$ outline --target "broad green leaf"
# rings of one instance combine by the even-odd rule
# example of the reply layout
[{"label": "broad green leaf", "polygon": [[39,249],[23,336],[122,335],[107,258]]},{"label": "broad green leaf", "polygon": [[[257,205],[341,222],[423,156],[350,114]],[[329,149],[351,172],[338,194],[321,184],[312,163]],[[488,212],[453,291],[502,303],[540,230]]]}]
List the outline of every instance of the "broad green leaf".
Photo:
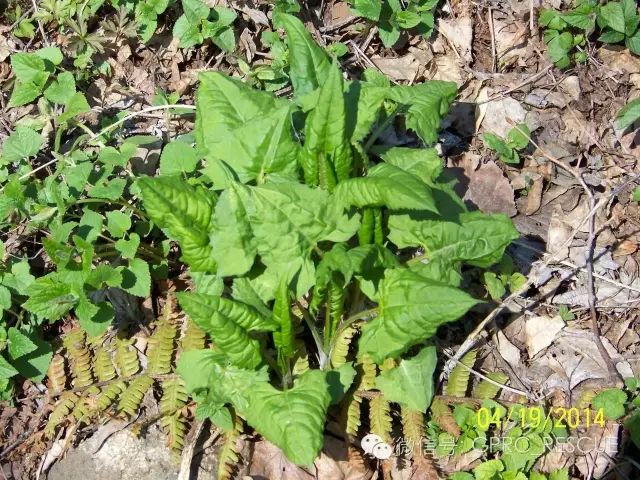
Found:
[{"label": "broad green leaf", "polygon": [[105,215],[107,219],[107,229],[111,235],[115,238],[121,238],[131,227],[131,215],[118,211],[114,210],[112,211],[108,211]]},{"label": "broad green leaf", "polygon": [[298,98],[320,87],[328,76],[331,65],[330,59],[326,52],[317,45],[302,22],[292,15],[277,12],[274,16],[274,23],[284,28],[287,34],[286,40],[289,53],[289,75],[295,94]]},{"label": "broad green leaf", "polygon": [[618,128],[623,130],[627,128],[637,121],[640,117],[640,98],[637,98],[630,101],[620,110],[616,116],[616,121]]},{"label": "broad green leaf", "polygon": [[257,250],[247,213],[237,191],[236,187],[233,185],[222,193],[216,205],[211,236],[212,255],[218,266],[218,274],[222,276],[241,275],[249,271],[254,262]]},{"label": "broad green leaf", "polygon": [[190,24],[198,24],[201,20],[206,19],[209,14],[210,8],[200,0],[182,0],[182,6],[184,14]]},{"label": "broad green leaf", "polygon": [[7,379],[12,377],[18,374],[18,372],[0,353],[0,380]]},{"label": "broad green leaf", "polygon": [[339,203],[345,206],[372,207],[378,207],[385,206],[394,210],[424,210],[437,213],[438,209],[432,194],[432,189],[417,177],[400,168],[390,164],[382,163],[371,169],[366,177],[350,179],[339,184],[334,195]]},{"label": "broad green leaf", "polygon": [[211,349],[203,349],[201,350],[194,350],[182,352],[178,360],[176,370],[185,382],[185,386],[188,393],[192,393],[196,391],[208,388],[210,386],[216,366],[226,361],[225,357],[221,354]]},{"label": "broad green leaf", "polygon": [[326,191],[295,183],[270,183],[259,187],[250,187],[243,193],[245,205],[256,242],[256,247],[265,265],[286,265],[298,259],[306,260],[320,241],[342,242],[352,237],[358,229],[358,216],[350,218],[342,212],[342,208],[330,199],[329,195]]},{"label": "broad green leaf", "polygon": [[71,72],[61,72],[56,78],[45,90],[44,93],[45,98],[50,101],[61,105],[65,105],[72,99],[76,92],[76,86],[74,77]]},{"label": "broad green leaf", "polygon": [[625,44],[629,50],[637,55],[640,55],[640,30],[633,34],[635,35],[629,37],[629,36],[625,38]]},{"label": "broad green leaf", "polygon": [[73,95],[66,103],[64,112],[57,118],[59,124],[66,122],[71,119],[80,114],[85,113],[90,111],[91,109],[83,93],[78,92]]},{"label": "broad green leaf", "polygon": [[321,450],[323,443],[325,418],[330,399],[325,373],[318,370],[310,370],[299,376],[293,387],[284,391],[277,390],[267,382],[256,384],[247,393],[249,403],[247,409],[239,409],[247,422],[268,440],[281,448],[288,459],[299,465],[311,465]]},{"label": "broad green leaf", "polygon": [[223,298],[194,293],[188,294],[182,293],[177,296],[180,304],[193,320],[210,335],[215,344],[229,359],[233,364],[243,368],[253,369],[262,363],[262,359],[259,342],[249,335],[249,331],[258,330],[272,330],[276,328],[272,321],[263,317],[251,307],[240,302]]},{"label": "broad green leaf", "polygon": [[211,228],[215,196],[201,187],[192,187],[182,180],[176,177],[159,177],[157,178],[140,178],[137,183],[141,191],[144,206],[151,219],[159,226],[166,229],[171,237],[178,241],[181,248],[182,258],[195,271],[214,271],[215,267],[209,235]]},{"label": "broad green leaf", "polygon": [[379,362],[389,357],[397,357],[408,348],[433,336],[439,326],[457,319],[467,312],[478,301],[459,289],[423,277],[409,270],[396,268],[388,270],[380,288],[379,310],[376,318],[363,326],[362,333],[359,343],[359,354],[370,354],[374,361]]},{"label": "broad green leaf", "polygon": [[625,37],[623,33],[615,31],[616,30],[607,29],[603,34],[598,37],[598,39],[600,42],[612,44],[618,43],[623,41]]},{"label": "broad green leaf", "polygon": [[12,163],[30,157],[35,156],[39,151],[43,143],[41,135],[32,129],[25,127],[17,127],[15,131],[10,134],[4,141],[2,148],[2,164]]},{"label": "broad green leaf", "polygon": [[327,371],[327,380],[329,391],[331,398],[331,405],[338,405],[347,393],[350,388],[357,373],[351,362],[340,365],[337,369]]},{"label": "broad green leaf", "polygon": [[42,48],[34,52],[34,55],[57,66],[62,62],[64,58],[61,50],[57,47],[50,46],[51,47]]},{"label": "broad green leaf", "polygon": [[591,403],[595,411],[602,410],[606,419],[616,420],[625,414],[625,407],[627,400],[627,394],[619,388],[611,388],[598,393]]},{"label": "broad green leaf", "polygon": [[128,267],[117,267],[122,276],[121,288],[131,294],[136,296],[143,297],[149,296],[151,287],[151,277],[148,263],[139,258],[130,259]]},{"label": "broad green leaf", "polygon": [[165,146],[162,151],[160,158],[160,175],[170,175],[186,173],[193,173],[197,166],[199,159],[197,152],[193,147],[182,141],[173,141]]},{"label": "broad green leaf", "polygon": [[617,2],[610,1],[600,7],[599,14],[599,18],[603,24],[609,27],[616,32],[625,33],[625,19],[622,4]]},{"label": "broad green leaf", "polygon": [[31,82],[23,82],[18,80],[13,89],[8,105],[9,108],[25,105],[36,99],[42,92],[41,86]]},{"label": "broad green leaf", "polygon": [[357,15],[373,21],[377,21],[380,17],[382,2],[379,0],[353,0],[351,3],[353,10]]},{"label": "broad green leaf", "polygon": [[549,473],[549,480],[569,480],[568,468],[562,468],[553,471]]},{"label": "broad green leaf", "polygon": [[439,177],[443,170],[443,163],[442,159],[435,148],[416,148],[394,147],[380,150],[373,150],[387,163],[393,165],[419,178],[424,182],[434,181]]},{"label": "broad green leaf", "polygon": [[285,360],[293,357],[294,353],[294,342],[295,338],[290,309],[291,300],[287,281],[282,281],[277,292],[274,304],[272,316],[273,320],[278,326],[277,330],[273,334],[274,343],[278,353],[278,359],[282,366]]},{"label": "broad green leaf", "polygon": [[428,408],[434,395],[434,386],[433,375],[438,361],[436,347],[430,346],[422,349],[418,354],[411,358],[401,360],[398,366],[383,372],[376,378],[376,387],[382,391],[387,400],[405,405],[414,410],[422,412]]},{"label": "broad green leaf", "polygon": [[[494,134],[490,133],[485,133],[482,138],[487,147],[496,152],[502,161],[506,162],[504,163],[519,163],[519,157],[515,153],[513,148],[508,145],[503,139]],[[518,160],[518,162],[516,162],[516,157]]]},{"label": "broad green leaf", "polygon": [[131,232],[128,239],[121,238],[117,240],[114,246],[117,251],[120,252],[123,258],[131,259],[135,258],[138,248],[140,244],[140,239],[139,235],[134,232]]},{"label": "broad green leaf", "polygon": [[410,29],[416,27],[421,21],[421,16],[417,13],[412,11],[405,10],[395,12],[392,18],[392,22],[402,29]]},{"label": "broad green leaf", "polygon": [[204,38],[198,24],[193,24],[189,22],[186,15],[181,15],[176,21],[173,28],[172,33],[174,37],[179,39],[179,44],[180,48],[190,48],[203,42]]},{"label": "broad green leaf", "polygon": [[52,349],[49,343],[35,336],[30,338],[37,348],[25,355],[15,358],[11,358],[11,362],[20,375],[35,382],[41,382],[45,376],[50,362],[53,355]]},{"label": "broad green leaf", "polygon": [[78,304],[75,309],[81,327],[92,337],[99,336],[105,332],[115,317],[115,312],[112,306],[108,302],[103,302],[97,305],[89,301],[85,296],[79,298]]},{"label": "broad green leaf", "polygon": [[450,106],[457,94],[457,87],[455,83],[443,81],[429,81],[421,84],[409,86],[394,86],[388,92],[387,97],[406,109],[406,127],[415,131],[422,140],[428,145],[436,142],[441,120],[448,111]]},{"label": "broad green leaf", "polygon": [[[355,144],[363,139],[370,134],[371,128],[378,118],[386,96],[389,86],[381,86],[366,82],[350,81],[346,94],[347,102],[346,106],[347,110],[347,115],[355,116],[355,124],[351,136],[351,142]],[[355,113],[351,112],[355,109]]]},{"label": "broad green leaf", "polygon": [[12,68],[18,80],[22,82],[34,82],[39,84],[42,75],[46,70],[44,60],[38,55],[30,53],[16,53],[11,55],[10,59]]},{"label": "broad green leaf", "polygon": [[332,65],[327,72],[327,78],[321,87],[316,106],[308,116],[305,126],[305,142],[304,147],[300,154],[300,162],[303,168],[306,183],[310,185],[319,185],[326,189],[332,190],[337,182],[345,180],[350,177],[352,159],[351,148],[346,128],[345,97],[343,91],[343,81],[341,72],[336,65]]},{"label": "broad green leaf", "polygon": [[485,461],[473,469],[474,474],[476,480],[493,480],[495,475],[500,472],[504,471],[505,467],[501,461],[497,459]]},{"label": "broad green leaf", "polygon": [[507,138],[509,146],[518,150],[522,150],[528,146],[531,132],[526,124],[523,123],[518,125],[509,131]]},{"label": "broad green leaf", "polygon": [[481,267],[487,267],[501,259],[505,248],[514,240],[518,238],[519,234],[508,217],[501,214],[493,214],[489,215],[476,211],[460,214],[458,223],[441,219],[425,220],[414,220],[408,215],[391,215],[389,219],[389,239],[400,248],[420,246],[425,248],[427,258],[431,260],[441,259],[449,263],[464,262]]},{"label": "broad green leaf", "polygon": [[15,327],[11,327],[8,331],[8,338],[9,346],[8,350],[11,358],[14,359],[21,357],[32,352],[38,348],[37,346],[30,338]]},{"label": "broad green leaf", "polygon": [[50,274],[39,278],[27,288],[27,293],[29,297],[25,303],[23,303],[23,308],[43,319],[56,320],[60,318],[70,310],[75,305],[77,298],[73,293],[70,285],[59,280],[56,274]]}]

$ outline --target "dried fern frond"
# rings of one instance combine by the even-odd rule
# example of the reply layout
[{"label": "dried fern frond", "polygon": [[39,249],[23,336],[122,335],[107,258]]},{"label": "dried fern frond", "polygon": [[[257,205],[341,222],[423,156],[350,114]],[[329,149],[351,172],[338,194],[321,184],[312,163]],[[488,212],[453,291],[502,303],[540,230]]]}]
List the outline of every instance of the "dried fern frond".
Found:
[{"label": "dried fern frond", "polygon": [[379,435],[386,443],[391,443],[391,439],[392,421],[390,411],[390,403],[385,399],[383,395],[379,395],[369,400],[369,418],[370,432]]},{"label": "dried fern frond", "polygon": [[472,350],[463,356],[459,363],[464,365],[457,364],[453,369],[450,374],[445,387],[445,394],[449,396],[458,397],[465,397],[469,385],[470,371],[463,366],[466,366],[472,369],[476,361],[477,350]]},{"label": "dried fern frond", "polygon": [[127,387],[121,396],[118,405],[117,410],[131,416],[135,415],[138,411],[139,408],[146,393],[152,385],[154,381],[151,377],[144,375],[134,379]]},{"label": "dried fern frond", "polygon": [[65,361],[63,356],[59,354],[53,355],[53,357],[48,368],[47,375],[47,384],[49,393],[64,391],[67,378],[65,370]]},{"label": "dried fern frond", "polygon": [[151,374],[164,374],[169,373],[172,369],[172,361],[174,353],[174,341],[177,334],[176,326],[168,320],[161,320],[158,324],[153,334],[149,340],[147,351],[147,356],[148,360],[147,371]]},{"label": "dried fern frond", "polygon": [[240,436],[242,429],[242,421],[238,416],[234,414],[234,426],[232,430],[223,434],[224,440],[218,452],[218,469],[217,476],[218,480],[228,480],[232,479],[235,473],[236,467],[240,460],[240,457],[238,449],[238,439]]},{"label": "dried fern frond", "polygon": [[422,451],[422,445],[425,432],[424,421],[424,416],[422,412],[411,409],[405,406],[401,406],[401,420],[404,438],[407,443],[410,447],[409,451],[411,452],[412,457],[416,455],[421,455]]},{"label": "dried fern frond", "polygon": [[460,428],[454,418],[451,409],[446,403],[441,400],[436,398],[433,401],[430,408],[431,412],[431,417],[436,424],[443,430],[451,434],[456,438],[460,437],[461,432]]},{"label": "dried fern frond", "polygon": [[201,349],[205,348],[205,332],[189,318],[185,318],[182,337],[180,341],[182,351],[187,351]]},{"label": "dried fern frond", "polygon": [[[495,399],[502,388],[486,380],[482,380],[477,384],[472,393],[473,397],[481,399]],[[502,372],[496,371],[487,373],[486,377],[500,384],[506,384],[509,378],[507,375]]]},{"label": "dried fern frond", "polygon": [[45,437],[49,438],[53,438],[58,427],[67,419],[78,400],[78,396],[71,392],[63,392],[50,415],[44,430]]},{"label": "dried fern frond", "polygon": [[331,366],[338,367],[346,363],[350,348],[351,343],[357,331],[354,327],[350,326],[343,330],[337,335],[331,352],[330,353]]},{"label": "dried fern frond", "polygon": [[85,333],[81,329],[77,328],[64,335],[63,344],[67,352],[67,357],[70,361],[74,387],[81,387],[91,385],[94,381],[91,365],[92,361],[90,352],[85,340],[86,340]]},{"label": "dried fern frond", "polygon": [[183,445],[188,423],[186,418],[181,410],[188,400],[188,396],[183,380],[178,378],[161,382],[162,394],[159,405],[161,417],[160,422],[163,429],[167,435],[167,445],[171,449],[174,460],[179,460]]},{"label": "dried fern frond", "polygon": [[129,377],[136,374],[140,369],[140,365],[137,352],[131,345],[133,343],[133,339],[128,340],[122,339],[117,339],[116,342],[115,358],[115,363],[119,371],[121,377]]}]

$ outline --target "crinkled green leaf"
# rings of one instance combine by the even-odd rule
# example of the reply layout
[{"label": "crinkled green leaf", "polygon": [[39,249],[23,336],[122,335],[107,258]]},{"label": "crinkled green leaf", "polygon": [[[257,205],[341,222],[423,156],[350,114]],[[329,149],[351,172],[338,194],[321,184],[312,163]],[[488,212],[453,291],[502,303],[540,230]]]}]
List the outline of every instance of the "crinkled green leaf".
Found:
[{"label": "crinkled green leaf", "polygon": [[346,123],[345,97],[343,91],[343,81],[341,71],[333,64],[327,72],[327,78],[320,89],[319,95],[316,106],[308,116],[305,126],[305,143],[299,158],[304,172],[305,182],[310,185],[319,185],[327,189],[332,190],[336,183],[344,180],[350,177],[352,158],[350,142],[347,134]]},{"label": "crinkled green leaf", "polygon": [[12,364],[20,375],[35,382],[41,382],[45,376],[53,354],[51,345],[47,342],[35,336],[30,339],[38,347],[29,353],[16,358],[10,358]]},{"label": "crinkled green leaf", "polygon": [[618,2],[610,1],[600,7],[599,14],[599,18],[602,22],[602,24],[609,27],[616,32],[625,33],[625,19],[622,4]]},{"label": "crinkled green leaf", "polygon": [[429,220],[414,220],[408,215],[391,215],[389,219],[389,239],[400,248],[420,246],[425,248],[426,257],[431,260],[441,259],[451,263],[460,261],[481,267],[486,267],[499,261],[510,242],[518,238],[519,234],[508,217],[501,214],[489,215],[476,211],[460,214],[459,222],[447,221],[436,218]]},{"label": "crinkled green leaf", "polygon": [[457,87],[455,83],[443,81],[429,81],[424,83],[410,86],[395,86],[388,91],[387,97],[407,109],[406,114],[406,127],[415,131],[426,144],[432,144],[436,142],[441,120],[448,111],[450,106],[457,94]]},{"label": "crinkled green leaf", "polygon": [[351,3],[353,10],[357,15],[368,19],[374,21],[378,21],[381,11],[382,2],[379,0],[353,0]]},{"label": "crinkled green leaf", "polygon": [[627,128],[637,121],[640,117],[640,98],[637,98],[630,101],[620,110],[616,116],[616,121],[618,128],[623,129]]},{"label": "crinkled green leaf", "polygon": [[20,53],[12,54],[10,58],[12,69],[18,79],[22,82],[31,82],[39,79],[46,70],[45,64],[43,58],[33,53]]},{"label": "crinkled green leaf", "polygon": [[171,237],[179,242],[183,260],[190,265],[194,271],[214,271],[215,267],[209,235],[211,228],[215,198],[213,194],[200,187],[192,187],[180,178],[174,177],[160,177],[156,178],[142,178],[138,180],[138,185],[141,191],[144,207],[152,220],[160,227],[167,229]]},{"label": "crinkled green leaf", "polygon": [[424,182],[434,181],[439,177],[443,170],[443,163],[442,159],[435,148],[416,148],[394,147],[374,151],[387,163],[393,165],[419,178]]},{"label": "crinkled green leaf", "polygon": [[186,173],[193,173],[198,165],[199,157],[195,149],[190,145],[181,141],[173,141],[165,146],[162,151],[160,158],[160,175],[170,175]]},{"label": "crinkled green leaf", "polygon": [[55,273],[40,277],[27,288],[27,293],[29,297],[25,303],[23,303],[23,308],[41,318],[51,320],[56,320],[60,318],[70,310],[75,304],[77,300],[76,295],[72,293],[72,289],[70,285],[58,279]]},{"label": "crinkled green leaf", "polygon": [[611,388],[602,391],[596,395],[592,402],[593,410],[602,410],[606,418],[612,420],[616,420],[625,414],[625,407],[627,400],[627,395],[623,390],[616,388]]},{"label": "crinkled green leaf", "polygon": [[344,206],[373,207],[385,206],[394,210],[423,210],[437,213],[438,210],[430,187],[417,177],[398,167],[387,163],[382,163],[372,168],[366,177],[354,178],[340,183],[336,189],[335,196],[338,202]]},{"label": "crinkled green leaf", "polygon": [[15,85],[12,92],[8,105],[9,108],[25,105],[30,103],[41,95],[42,91],[42,87],[32,82],[22,82],[18,80]]},{"label": "crinkled green leaf", "polygon": [[37,346],[30,338],[15,327],[11,327],[8,331],[9,353],[11,358],[16,359],[32,352],[38,348]]},{"label": "crinkled green leaf", "polygon": [[326,379],[326,373],[318,370],[309,370],[296,379],[292,388],[281,392],[266,382],[257,384],[247,391],[248,405],[246,409],[239,409],[246,421],[268,440],[283,450],[288,459],[299,465],[311,465],[321,450],[323,443],[326,412],[331,399]]},{"label": "crinkled green leaf", "polygon": [[24,127],[17,127],[15,131],[10,134],[4,141],[2,148],[2,163],[6,164],[18,161],[36,155],[40,149],[43,143],[41,135],[30,128]]},{"label": "crinkled green leaf", "polygon": [[359,343],[359,354],[369,354],[377,363],[389,357],[397,357],[408,348],[433,336],[439,326],[457,319],[467,312],[478,301],[459,289],[423,277],[409,270],[403,269],[389,269],[380,287],[378,317],[364,325]]},{"label": "crinkled green leaf", "polygon": [[80,114],[85,113],[90,111],[91,109],[83,93],[77,92],[66,102],[64,111],[57,119],[58,123],[63,123],[71,119]]},{"label": "crinkled green leaf", "polygon": [[61,105],[65,105],[72,99],[76,92],[76,85],[74,77],[71,72],[61,72],[55,79],[45,90],[44,93],[45,98],[50,101]]},{"label": "crinkled green leaf", "polygon": [[259,342],[249,335],[249,331],[260,330],[273,330],[277,327],[271,319],[262,317],[255,309],[243,303],[225,298],[193,293],[182,293],[177,296],[180,304],[193,320],[210,335],[215,344],[229,359],[232,363],[240,367],[252,369],[258,366],[262,361]]},{"label": "crinkled green leaf", "polygon": [[398,366],[383,372],[376,378],[376,387],[383,392],[387,400],[405,405],[414,410],[424,412],[430,406],[434,393],[434,382],[433,377],[438,359],[436,349],[433,345],[423,348],[418,354],[410,358],[401,360]]},{"label": "crinkled green leaf", "polygon": [[304,25],[298,18],[288,14],[277,12],[274,16],[274,22],[285,29],[287,36],[286,40],[289,53],[289,76],[296,96],[300,97],[320,87],[328,76],[331,63],[330,59],[326,52],[317,45]]}]

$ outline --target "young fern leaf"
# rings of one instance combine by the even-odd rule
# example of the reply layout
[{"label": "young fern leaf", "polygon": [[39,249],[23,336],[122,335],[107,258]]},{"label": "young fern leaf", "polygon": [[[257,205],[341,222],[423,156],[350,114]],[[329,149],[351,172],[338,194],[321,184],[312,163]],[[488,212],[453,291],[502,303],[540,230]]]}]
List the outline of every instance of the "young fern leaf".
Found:
[{"label": "young fern leaf", "polygon": [[467,367],[472,368],[475,363],[477,355],[477,350],[472,350],[464,355],[460,361],[463,365],[457,364],[451,372],[445,386],[445,394],[449,396],[458,397],[465,397],[469,385],[470,371]]},{"label": "young fern leaf", "polygon": [[[485,380],[481,380],[474,389],[472,393],[472,397],[483,399],[495,399],[498,395],[501,388]],[[508,376],[502,372],[497,371],[486,373],[486,376],[497,383],[504,384],[509,380]]]},{"label": "young fern leaf", "polygon": [[357,395],[353,395],[347,398],[351,400],[347,403],[346,420],[346,424],[345,429],[346,433],[352,437],[357,437],[359,429],[361,425],[362,405],[362,397]]},{"label": "young fern leaf", "polygon": [[334,339],[333,347],[330,354],[331,365],[336,368],[346,363],[351,343],[357,331],[354,327],[350,326],[343,329]]},{"label": "young fern leaf", "polygon": [[125,390],[126,386],[124,382],[116,382],[104,387],[99,396],[96,404],[98,412],[103,412],[116,402],[120,395]]},{"label": "young fern leaf", "polygon": [[117,373],[111,358],[111,352],[103,346],[99,346],[94,351],[94,359],[93,370],[98,381],[103,382],[112,380],[116,377]]},{"label": "young fern leaf", "polygon": [[377,371],[377,367],[370,356],[366,355],[361,357],[360,361],[360,365],[362,369],[362,376],[360,382],[359,389],[364,390],[371,390],[375,388],[376,383]]},{"label": "young fern leaf", "polygon": [[342,318],[344,311],[345,289],[334,279],[332,279],[329,284],[328,296],[326,304],[325,326],[324,333],[324,338],[326,343],[325,350],[327,349],[336,329]]}]

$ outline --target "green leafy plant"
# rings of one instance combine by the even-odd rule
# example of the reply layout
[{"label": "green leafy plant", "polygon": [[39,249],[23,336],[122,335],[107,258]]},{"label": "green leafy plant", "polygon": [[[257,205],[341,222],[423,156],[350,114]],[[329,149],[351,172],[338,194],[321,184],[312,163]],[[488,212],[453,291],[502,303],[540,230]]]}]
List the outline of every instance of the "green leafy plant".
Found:
[{"label": "green leafy plant", "polygon": [[626,129],[634,124],[640,117],[640,98],[637,98],[630,101],[622,108],[620,110],[616,116],[616,124],[618,128],[622,130]]},{"label": "green leafy plant", "polygon": [[506,139],[500,137],[492,133],[485,133],[482,138],[487,147],[495,151],[503,162],[511,164],[520,164],[520,157],[518,152],[526,149],[529,144],[531,132],[526,124],[519,124],[509,131]]},{"label": "green leafy plant", "polygon": [[585,49],[589,38],[595,33],[599,34],[597,40],[604,43],[618,43],[623,42],[633,53],[640,54],[640,34],[637,29],[640,22],[636,3],[632,0],[623,0],[619,2],[610,1],[603,4],[599,4],[593,0],[577,0],[575,8],[565,12],[561,12],[550,9],[543,9],[540,14],[539,21],[540,25],[545,27],[544,40],[549,49],[548,53],[551,59],[558,68],[568,68],[574,60],[579,63],[584,63],[589,58]]},{"label": "green leafy plant", "polygon": [[411,0],[405,3],[395,0],[354,0],[349,2],[352,6],[353,12],[357,15],[373,22],[378,26],[378,34],[385,47],[390,49],[398,41],[403,30],[413,29],[426,37],[430,36],[434,27],[434,17],[433,12],[440,0]]},{"label": "green leafy plant", "polygon": [[173,29],[173,35],[180,40],[180,47],[186,48],[201,44],[206,39],[210,38],[217,46],[226,51],[232,51],[235,47],[235,35],[231,26],[236,18],[235,12],[229,8],[219,7],[210,8],[199,0],[182,0],[183,14],[175,23]]},{"label": "green leafy plant", "polygon": [[[226,430],[233,429],[235,413],[280,448],[296,464],[311,464],[322,446],[325,417],[330,404],[359,404],[350,392],[358,384],[365,389],[379,388],[382,395],[371,401],[371,429],[389,436],[391,402],[423,411],[431,401],[435,349],[423,345],[442,324],[456,320],[479,302],[460,289],[462,263],[485,268],[501,259],[505,248],[518,234],[507,217],[468,212],[443,175],[441,161],[434,149],[376,148],[372,126],[385,122],[385,103],[428,145],[436,140],[439,123],[456,94],[455,84],[435,81],[413,86],[392,86],[366,81],[345,81],[336,66],[295,17],[280,13],[277,21],[286,29],[291,79],[297,103],[275,97],[217,72],[202,73],[197,98],[195,141],[205,157],[204,176],[187,179],[173,175],[137,180],[147,216],[181,246],[181,257],[195,277],[195,291],[177,294],[181,307],[211,338],[216,348],[185,353],[177,365],[200,411]],[[426,248],[424,257],[410,258],[416,247]],[[421,377],[407,374],[421,369]]]}]

